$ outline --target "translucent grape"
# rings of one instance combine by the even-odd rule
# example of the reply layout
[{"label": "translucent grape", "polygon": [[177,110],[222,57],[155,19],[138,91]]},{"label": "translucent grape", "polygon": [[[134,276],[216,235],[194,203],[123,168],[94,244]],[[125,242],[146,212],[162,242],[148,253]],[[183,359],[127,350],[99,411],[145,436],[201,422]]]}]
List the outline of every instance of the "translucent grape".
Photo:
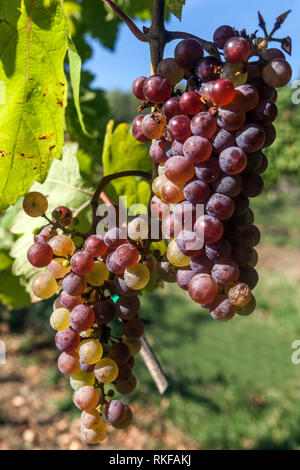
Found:
[{"label": "translucent grape", "polygon": [[212,100],[216,105],[220,106],[224,106],[230,103],[234,97],[235,93],[235,89],[233,84],[230,80],[226,79],[219,79],[212,83],[213,84],[210,91],[210,95]]},{"label": "translucent grape", "polygon": [[120,276],[115,276],[114,280],[115,290],[116,288],[116,293],[120,296],[130,297],[131,296],[136,295],[136,291],[128,287],[124,279]]},{"label": "translucent grape", "polygon": [[190,161],[185,158],[181,156],[174,156],[169,159],[165,164],[165,175],[170,181],[176,185],[180,185],[185,183],[191,179],[194,175],[195,169],[194,171],[194,166]]},{"label": "translucent grape", "polygon": [[250,55],[250,47],[248,41],[242,37],[235,36],[227,40],[224,46],[224,54],[226,61],[236,64],[247,61]]},{"label": "translucent grape", "polygon": [[56,256],[70,256],[74,253],[75,249],[75,246],[71,238],[70,238],[65,235],[61,234],[62,235],[57,235],[52,238],[49,240],[49,244],[52,248],[53,252]]},{"label": "translucent grape", "polygon": [[242,85],[246,83],[248,77],[248,73],[247,69],[244,64],[235,64],[228,62],[226,62],[222,67],[221,71],[220,78],[230,80],[234,86],[235,87],[241,86]]},{"label": "translucent grape", "polygon": [[30,246],[27,252],[27,257],[29,261],[33,266],[41,268],[47,266],[51,261],[53,257],[53,252],[51,247],[48,243],[42,242],[37,242]]},{"label": "translucent grape", "polygon": [[177,245],[176,241],[172,240],[168,245],[167,252],[167,258],[170,263],[177,267],[184,267],[189,265],[190,263],[190,257],[182,254]]},{"label": "translucent grape", "polygon": [[97,405],[99,400],[99,396],[97,390],[94,388],[90,386],[84,386],[79,389],[75,391],[73,397],[73,401],[77,408],[82,409],[80,410],[88,411],[94,409]]},{"label": "translucent grape", "polygon": [[85,277],[88,283],[93,286],[101,286],[105,283],[104,282],[108,280],[109,276],[109,272],[107,268],[105,263],[101,261],[98,261],[94,263],[94,267],[93,268]]},{"label": "translucent grape", "polygon": [[[176,204],[184,200],[184,196],[183,189],[182,185],[177,185],[170,181],[168,181],[163,185],[162,192],[163,200],[170,204]],[[169,210],[168,206],[164,205],[158,204],[158,207],[154,208],[158,211],[159,218],[161,218],[169,212]],[[151,206],[151,212],[152,210],[152,204]],[[153,201],[154,197],[152,200]]]},{"label": "translucent grape", "polygon": [[80,360],[86,364],[94,364],[98,362],[102,357],[103,353],[103,349],[102,344],[98,341],[100,340],[92,339],[86,339],[80,343],[79,350],[79,352]]},{"label": "translucent grape", "polygon": [[84,386],[88,385],[89,386],[93,386],[95,382],[95,377],[94,373],[86,372],[80,370],[80,371],[70,377],[70,384],[73,390],[77,390]]},{"label": "translucent grape", "polygon": [[162,199],[162,189],[164,185],[168,180],[164,173],[164,175],[163,175],[155,177],[152,183],[152,190],[155,196],[156,196],[161,199]]},{"label": "translucent grape", "polygon": [[189,284],[188,289],[189,294],[192,299],[196,302],[200,304],[208,304],[214,301],[218,293],[218,285],[210,275],[206,274],[198,274],[192,278]]},{"label": "translucent grape", "polygon": [[133,240],[143,240],[148,238],[148,234],[149,230],[148,224],[147,217],[139,216],[131,220],[128,224],[128,236]]},{"label": "translucent grape", "polygon": [[141,348],[141,343],[139,339],[131,340],[124,335],[122,337],[122,341],[128,346],[131,354],[133,356],[139,353],[139,352]]},{"label": "translucent grape", "polygon": [[106,253],[107,249],[107,247],[104,242],[103,237],[99,235],[91,235],[86,239],[85,244],[84,246],[86,251],[93,257],[98,257],[102,256]]},{"label": "translucent grape", "polygon": [[150,279],[150,273],[148,268],[144,265],[140,263],[139,263],[134,266],[134,267],[126,269],[124,273],[124,279],[129,288],[136,290],[139,290],[145,287],[148,283]]},{"label": "translucent grape", "polygon": [[179,104],[183,114],[194,115],[198,113],[202,110],[203,106],[203,105],[201,101],[201,97],[199,93],[192,91],[188,91],[183,93],[180,99]]},{"label": "translucent grape", "polygon": [[81,437],[84,442],[88,444],[96,444],[104,440],[106,436],[106,427],[105,422],[101,420],[95,429],[89,429],[82,426],[81,427]]},{"label": "translucent grape", "polygon": [[95,321],[95,314],[94,312],[89,306],[80,304],[74,307],[70,315],[70,321],[72,329],[73,329],[78,332],[85,331],[91,328]]},{"label": "translucent grape", "polygon": [[48,206],[48,202],[45,196],[42,194],[38,192],[31,192],[27,194],[26,194],[23,201],[23,209],[28,216],[33,217],[39,217],[43,215],[44,215],[47,210]]},{"label": "translucent grape", "polygon": [[184,75],[184,69],[178,65],[178,64],[174,58],[168,58],[164,59],[160,62],[159,63],[156,68],[156,73],[164,77],[169,81],[171,85],[175,85],[183,79]]},{"label": "translucent grape", "polygon": [[70,311],[64,308],[59,308],[54,311],[51,315],[50,319],[50,323],[51,327],[57,331],[60,331],[65,330],[70,327]]},{"label": "translucent grape", "polygon": [[104,383],[110,383],[116,380],[118,373],[119,369],[117,363],[110,358],[102,358],[95,366],[94,372],[96,377],[99,382]]},{"label": "translucent grape", "polygon": [[71,265],[65,265],[67,261],[63,258],[56,258],[52,260],[48,266],[49,271],[56,279],[60,278],[60,279],[64,277],[67,273],[69,273],[71,269]]},{"label": "translucent grape", "polygon": [[42,299],[47,299],[51,297],[56,293],[57,287],[57,283],[53,275],[49,273],[43,272],[41,272],[35,276],[32,282],[32,290],[35,296],[36,296]]}]

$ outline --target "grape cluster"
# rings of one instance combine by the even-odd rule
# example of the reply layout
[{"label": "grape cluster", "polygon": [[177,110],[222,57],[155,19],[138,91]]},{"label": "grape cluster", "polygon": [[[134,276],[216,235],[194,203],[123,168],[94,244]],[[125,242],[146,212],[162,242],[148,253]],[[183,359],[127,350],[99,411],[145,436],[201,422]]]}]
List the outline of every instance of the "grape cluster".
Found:
[{"label": "grape cluster", "polygon": [[[166,256],[159,264],[158,271],[161,279],[167,282],[175,282],[188,293],[195,302],[208,309],[213,318],[220,321],[231,320],[235,314],[248,315],[255,310],[255,298],[252,292],[259,280],[255,268],[258,258],[255,248],[260,239],[260,233],[254,222],[254,215],[249,206],[249,199],[260,195],[264,185],[262,175],[267,168],[268,162],[263,150],[274,142],[276,133],[273,123],[277,116],[276,89],[286,85],[291,79],[291,68],[281,50],[273,48],[258,48],[251,38],[224,24],[214,32],[214,42],[217,52],[215,56],[205,56],[200,42],[191,38],[182,40],[176,47],[174,57],[165,59],[158,64],[155,76],[137,78],[132,85],[133,94],[142,101],[140,110],[152,108],[150,113],[139,115],[132,124],[132,135],[140,142],[152,141],[150,155],[157,169],[157,175],[152,183],[153,196],[150,204],[152,216],[160,220],[162,233],[169,240]],[[197,214],[197,205],[203,205],[204,211],[202,215]],[[187,81],[184,87],[175,87],[183,78]],[[249,61],[255,55],[259,56],[256,62]],[[187,228],[186,219],[190,222]]]},{"label": "grape cluster", "polygon": [[[141,217],[134,217],[128,225],[128,232],[131,237],[122,238],[120,229],[116,226],[108,229],[103,236],[94,234],[78,237],[79,233],[68,228],[72,221],[72,211],[66,207],[57,207],[52,214],[52,220],[45,215],[48,205],[47,200],[41,193],[33,192],[25,196],[23,204],[24,212],[33,217],[44,216],[48,223],[34,235],[34,243],[28,249],[28,260],[36,268],[46,268],[34,277],[32,284],[33,294],[40,299],[48,299],[58,292],[50,319],[51,327],[56,330],[55,343],[61,353],[58,359],[58,369],[64,374],[70,377],[70,383],[74,391],[73,401],[81,411],[81,434],[83,441],[89,444],[95,444],[103,440],[106,434],[105,420],[115,428],[126,429],[132,421],[132,413],[129,407],[119,400],[111,400],[115,393],[111,387],[107,391],[104,386],[114,387],[117,392],[125,395],[130,393],[135,389],[137,382],[133,373],[134,357],[140,350],[144,327],[142,320],[137,316],[140,306],[138,292],[148,284],[154,265],[151,258],[140,254],[141,245],[139,241],[144,232]],[[123,337],[113,337],[110,323],[117,318],[122,326]]]}]

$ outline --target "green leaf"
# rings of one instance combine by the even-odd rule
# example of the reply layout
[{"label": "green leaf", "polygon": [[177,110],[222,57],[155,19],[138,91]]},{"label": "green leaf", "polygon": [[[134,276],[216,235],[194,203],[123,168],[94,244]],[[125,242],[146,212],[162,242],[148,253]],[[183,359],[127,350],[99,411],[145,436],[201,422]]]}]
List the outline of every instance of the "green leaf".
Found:
[{"label": "green leaf", "polygon": [[22,308],[31,304],[30,297],[23,287],[20,283],[19,279],[12,273],[11,269],[0,272],[0,301],[11,308]]},{"label": "green leaf", "polygon": [[[48,206],[47,215],[51,218],[52,211],[59,205],[65,205],[74,211],[80,207],[90,196],[79,191],[75,188],[84,188],[84,182],[80,174],[78,162],[76,156],[77,148],[77,144],[69,144],[64,147],[62,160],[54,160],[44,184],[34,183],[31,190],[40,192],[47,196],[48,200]],[[27,259],[27,251],[29,247],[33,242],[33,231],[38,228],[48,224],[42,217],[32,218],[27,216],[21,208],[14,220],[11,230],[12,233],[19,236],[12,248],[10,254],[14,258],[13,273],[18,276],[21,276],[23,281],[28,284],[36,271],[30,264]],[[88,229],[90,223],[88,209],[80,214],[80,224],[76,227],[79,231]]]},{"label": "green leaf", "polygon": [[181,20],[182,16],[182,9],[186,2],[186,0],[166,0],[166,4],[170,11],[180,20]]},{"label": "green leaf", "polygon": [[13,261],[7,253],[8,252],[2,251],[0,251],[0,271],[3,271],[11,267]]},{"label": "green leaf", "polygon": [[69,43],[68,55],[70,68],[70,77],[73,93],[74,104],[76,109],[78,118],[81,128],[85,135],[90,137],[94,137],[87,132],[84,122],[83,117],[81,110],[80,103],[80,90],[81,68],[81,59],[77,51],[75,44],[74,44],[70,38]]},{"label": "green leaf", "polygon": [[[152,171],[152,164],[149,155],[149,146],[134,139],[130,131],[129,125],[124,123],[118,125],[113,132],[113,121],[110,121],[107,128],[102,158],[104,173],[106,175],[122,171],[133,170]],[[127,202],[128,206],[138,203],[147,205],[151,194],[149,183],[137,177],[125,177],[113,180],[104,192],[117,204],[119,195],[127,196]]]},{"label": "green leaf", "polygon": [[67,48],[65,18],[60,3],[56,0],[11,0],[0,3],[0,49],[1,53],[0,70],[0,79],[5,85],[6,103],[0,105],[0,211],[6,208],[17,200],[19,196],[26,193],[34,181],[44,181],[54,157],[60,158],[63,144],[64,111],[67,92],[63,65]]}]

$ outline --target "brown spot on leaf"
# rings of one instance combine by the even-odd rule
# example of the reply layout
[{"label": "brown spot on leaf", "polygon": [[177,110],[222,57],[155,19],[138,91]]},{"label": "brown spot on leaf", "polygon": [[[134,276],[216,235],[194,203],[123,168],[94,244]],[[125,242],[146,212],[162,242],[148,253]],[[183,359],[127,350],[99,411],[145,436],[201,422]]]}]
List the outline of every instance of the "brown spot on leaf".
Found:
[{"label": "brown spot on leaf", "polygon": [[49,89],[47,88],[45,88],[43,95],[44,99],[49,93]]},{"label": "brown spot on leaf", "polygon": [[51,134],[42,135],[37,137],[38,140],[45,140],[50,138],[54,136],[54,133],[49,133]]},{"label": "brown spot on leaf", "polygon": [[62,107],[63,107],[63,100],[57,96],[56,99],[57,104]]},{"label": "brown spot on leaf", "polygon": [[49,149],[50,151],[54,149],[56,146],[55,144],[54,144],[50,146]]},{"label": "brown spot on leaf", "polygon": [[8,155],[8,153],[6,151],[2,150],[0,150],[0,157],[4,157]]},{"label": "brown spot on leaf", "polygon": [[63,87],[65,87],[65,83],[63,82],[58,82],[57,84]]}]

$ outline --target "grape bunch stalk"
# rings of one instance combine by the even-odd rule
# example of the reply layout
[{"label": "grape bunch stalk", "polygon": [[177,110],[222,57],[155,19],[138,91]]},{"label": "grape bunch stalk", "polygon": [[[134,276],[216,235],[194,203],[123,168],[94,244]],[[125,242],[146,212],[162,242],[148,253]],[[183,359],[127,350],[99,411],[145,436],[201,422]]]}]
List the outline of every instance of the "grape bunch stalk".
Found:
[{"label": "grape bunch stalk", "polygon": [[[255,310],[256,302],[252,291],[258,283],[258,275],[255,269],[258,259],[255,247],[260,241],[260,231],[254,223],[254,215],[249,206],[249,199],[262,194],[264,183],[261,175],[267,170],[268,160],[262,150],[273,144],[276,137],[274,122],[278,113],[276,104],[277,94],[276,88],[284,87],[291,79],[292,71],[282,51],[276,48],[267,48],[267,41],[257,42],[254,34],[251,38],[244,31],[240,33],[229,25],[222,25],[214,33],[215,55],[205,55],[201,42],[195,38],[184,38],[175,48],[174,57],[160,60],[153,76],[136,78],[132,87],[133,94],[141,101],[140,111],[152,106],[151,113],[141,114],[133,121],[132,134],[140,142],[153,141],[149,153],[158,172],[152,183],[153,196],[150,205],[152,216],[161,220],[162,233],[169,241],[165,258],[160,265],[160,275],[165,282],[176,282],[180,287],[188,292],[193,301],[208,309],[214,320],[229,321],[236,314],[247,316]],[[198,205],[203,205],[204,214],[197,214]],[[175,86],[184,79],[185,86]],[[256,62],[250,61],[255,55],[259,58]]]},{"label": "grape bunch stalk", "polygon": [[[64,206],[57,207],[49,218],[47,197],[38,192],[30,192],[24,197],[23,210],[31,217],[43,217],[46,223],[34,235],[34,242],[28,249],[28,261],[39,271],[32,281],[32,294],[39,299],[48,299],[57,294],[50,320],[51,327],[56,331],[55,342],[59,351],[58,370],[70,378],[74,403],[81,411],[81,437],[86,444],[97,444],[105,439],[107,424],[119,429],[125,429],[131,424],[133,417],[130,407],[122,401],[114,398],[115,392],[126,396],[135,389],[137,381],[133,371],[136,356],[142,349],[144,326],[139,314],[140,306],[139,296],[152,279],[177,283],[197,304],[208,309],[215,320],[224,321],[232,319],[235,314],[248,315],[255,310],[255,298],[252,292],[259,280],[255,268],[258,258],[255,248],[260,238],[259,230],[254,224],[254,215],[249,206],[249,198],[258,196],[263,190],[262,173],[267,169],[268,161],[262,150],[274,142],[276,135],[273,123],[277,116],[276,89],[287,84],[291,77],[291,68],[280,49],[267,47],[276,27],[269,36],[264,26],[265,38],[255,38],[226,25],[216,29],[212,43],[185,33],[168,32],[164,27],[164,0],[154,0],[153,21],[150,29],[144,28],[144,33],[110,0],[102,0],[126,23],[137,38],[150,43],[153,75],[136,79],[132,88],[134,95],[141,101],[139,112],[151,108],[149,114],[139,114],[132,126],[133,136],[140,142],[151,142],[150,155],[153,161],[152,193],[147,217],[140,215],[129,219],[124,237],[124,228],[120,221],[111,226],[106,225],[102,236],[97,231],[97,224],[105,224],[97,214],[99,196],[105,185],[116,177],[137,175],[151,180],[151,175],[141,171],[127,171],[106,176],[100,182],[91,202],[93,214],[92,228],[86,233],[79,233],[71,210]],[[165,256],[152,247],[152,220],[158,221],[159,233],[154,239],[168,239]],[[174,58],[162,59],[164,45],[172,40],[184,38],[175,48]],[[122,330],[122,334],[114,334],[115,324]],[[175,85],[186,80],[185,90]],[[198,206],[204,207],[203,214],[198,215]],[[256,55],[258,60],[253,62],[249,59]],[[286,37],[281,43],[290,44]]]}]

